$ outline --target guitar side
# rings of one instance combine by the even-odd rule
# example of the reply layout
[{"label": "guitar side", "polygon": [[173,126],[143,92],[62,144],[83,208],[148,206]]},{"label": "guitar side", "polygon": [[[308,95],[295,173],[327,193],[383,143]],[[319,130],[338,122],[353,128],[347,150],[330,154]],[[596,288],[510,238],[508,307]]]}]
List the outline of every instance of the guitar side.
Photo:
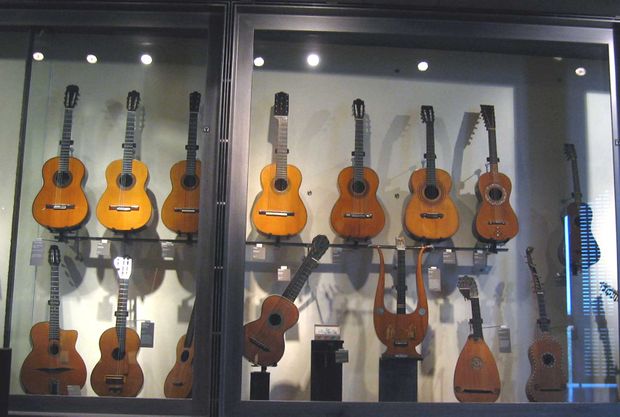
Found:
[{"label": "guitar side", "polygon": [[184,347],[186,335],[182,335],[178,342],[176,349],[176,361],[173,367],[167,376],[164,385],[164,393],[167,398],[190,398],[192,394],[193,378],[194,343],[187,348]]},{"label": "guitar side", "polygon": [[161,217],[164,224],[167,228],[178,233],[196,233],[198,229],[200,194],[200,179],[201,166],[200,161],[196,161],[195,174],[195,182],[188,185],[184,183],[186,176],[186,170],[187,162],[184,160],[174,164],[170,171],[170,177],[172,185],[171,192],[164,202],[161,211]]},{"label": "guitar side", "polygon": [[528,349],[528,357],[531,367],[531,373],[525,386],[526,395],[529,401],[536,402],[565,402],[567,399],[567,379],[566,374],[563,368],[563,350],[558,341],[548,334],[543,334],[543,336],[536,340]]},{"label": "guitar side", "polygon": [[504,242],[516,236],[519,230],[518,220],[516,215],[509,202],[512,187],[510,179],[505,175],[501,173],[494,173],[489,172],[481,175],[479,179],[476,191],[481,204],[478,208],[474,224],[474,230],[476,234],[482,241],[493,242]]},{"label": "guitar side", "polygon": [[470,335],[460,354],[455,368],[454,381],[454,393],[457,399],[461,402],[495,402],[499,397],[501,388],[499,374],[495,360],[491,352],[483,339],[479,338],[477,339]]}]

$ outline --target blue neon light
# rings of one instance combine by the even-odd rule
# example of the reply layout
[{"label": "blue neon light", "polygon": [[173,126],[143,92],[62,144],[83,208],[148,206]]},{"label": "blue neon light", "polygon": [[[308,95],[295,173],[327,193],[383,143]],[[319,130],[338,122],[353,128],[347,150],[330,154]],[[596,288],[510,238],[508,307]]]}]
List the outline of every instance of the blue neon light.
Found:
[{"label": "blue neon light", "polygon": [[570,228],[569,222],[570,220],[568,215],[566,215],[563,220],[564,226],[564,237],[565,265],[566,289],[566,305],[567,315],[570,316],[572,315],[572,304],[571,281],[571,267],[570,244]]},{"label": "blue neon light", "polygon": [[567,339],[567,351],[568,364],[567,368],[568,372],[568,381],[567,385],[568,387],[568,402],[574,402],[574,389],[576,384],[573,383],[573,354],[572,337],[573,325],[569,325],[566,329]]}]

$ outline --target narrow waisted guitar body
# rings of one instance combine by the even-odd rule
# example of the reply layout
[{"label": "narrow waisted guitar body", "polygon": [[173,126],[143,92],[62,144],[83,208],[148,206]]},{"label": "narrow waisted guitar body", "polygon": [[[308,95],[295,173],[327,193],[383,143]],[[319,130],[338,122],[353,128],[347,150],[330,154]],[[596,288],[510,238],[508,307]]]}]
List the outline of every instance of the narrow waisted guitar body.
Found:
[{"label": "narrow waisted guitar body", "polygon": [[187,170],[187,161],[179,161],[173,165],[170,171],[170,177],[172,185],[172,191],[164,202],[161,211],[162,220],[166,227],[178,233],[196,233],[198,229],[200,194],[200,179],[201,166],[200,161],[195,161],[195,174],[191,177],[186,174]]},{"label": "narrow waisted guitar body", "polygon": [[530,362],[531,369],[531,373],[526,385],[526,394],[529,401],[536,402],[565,402],[567,399],[567,380],[565,371],[563,368],[563,349],[559,342],[548,333],[543,333],[539,338],[532,343],[528,350],[528,358]]},{"label": "narrow waisted guitar body", "polygon": [[164,393],[167,398],[188,398],[192,396],[193,378],[193,371],[194,349],[193,341],[187,346],[187,335],[182,335],[178,342],[176,349],[176,360],[175,364],[167,376],[164,385]]},{"label": "narrow waisted guitar body", "polygon": [[481,202],[478,208],[475,220],[475,230],[476,234],[482,241],[489,242],[505,242],[517,235],[519,228],[517,216],[511,206],[509,200],[512,187],[510,179],[504,174],[497,172],[488,172],[480,176],[477,186],[477,194]]},{"label": "narrow waisted guitar body", "polygon": [[470,335],[458,358],[455,370],[454,379],[454,392],[457,399],[461,402],[494,402],[498,399],[500,392],[500,381],[499,374],[495,360],[492,353],[482,338],[477,338],[472,335]]}]

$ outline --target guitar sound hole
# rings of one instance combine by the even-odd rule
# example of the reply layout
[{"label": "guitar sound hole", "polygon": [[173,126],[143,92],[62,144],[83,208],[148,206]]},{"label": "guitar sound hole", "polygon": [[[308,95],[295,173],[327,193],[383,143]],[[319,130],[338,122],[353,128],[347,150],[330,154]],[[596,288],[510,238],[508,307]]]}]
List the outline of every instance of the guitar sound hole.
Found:
[{"label": "guitar sound hole", "polygon": [[491,188],[488,193],[489,198],[493,201],[499,201],[502,199],[503,195],[503,193],[501,189],[497,188]]},{"label": "guitar sound hole", "polygon": [[186,362],[188,360],[189,356],[189,352],[188,350],[184,350],[181,355],[180,358],[181,362]]},{"label": "guitar sound hole", "polygon": [[117,360],[121,360],[124,358],[125,354],[125,352],[121,352],[119,348],[115,348],[112,352],[112,355],[113,359]]},{"label": "guitar sound hole", "polygon": [[118,178],[118,184],[120,188],[127,189],[132,187],[135,181],[135,180],[132,174],[121,174]]},{"label": "guitar sound hole", "polygon": [[270,315],[268,319],[269,323],[273,326],[279,326],[282,322],[282,317],[278,314],[274,313]]},{"label": "guitar sound hole", "polygon": [[198,183],[198,179],[196,175],[185,175],[182,180],[182,184],[184,188],[188,189],[192,189],[195,188]]},{"label": "guitar sound hole", "polygon": [[353,181],[352,186],[352,190],[354,194],[363,194],[366,190],[366,184],[363,182],[365,181]]},{"label": "guitar sound hole", "polygon": [[545,353],[542,355],[542,359],[544,366],[549,367],[553,367],[555,363],[555,357],[550,353]]},{"label": "guitar sound hole", "polygon": [[439,197],[439,190],[437,186],[433,185],[427,185],[424,190],[424,196],[429,200],[433,200]]},{"label": "guitar sound hole", "polygon": [[60,172],[56,171],[54,175],[53,180],[56,187],[61,188],[67,187],[71,182],[72,180],[72,174],[69,172]]},{"label": "guitar sound hole", "polygon": [[49,348],[49,353],[52,355],[57,355],[59,352],[59,346],[56,344],[52,344]]}]

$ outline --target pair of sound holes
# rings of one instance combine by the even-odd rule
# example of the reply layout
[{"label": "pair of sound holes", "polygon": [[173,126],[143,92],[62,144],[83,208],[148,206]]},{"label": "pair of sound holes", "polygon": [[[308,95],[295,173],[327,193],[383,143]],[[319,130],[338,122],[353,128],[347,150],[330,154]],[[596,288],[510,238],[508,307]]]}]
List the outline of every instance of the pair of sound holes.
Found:
[{"label": "pair of sound holes", "polygon": [[53,177],[53,181],[56,187],[60,188],[64,188],[71,184],[72,180],[72,175],[70,172],[66,171],[67,172],[62,172],[56,171]]}]

